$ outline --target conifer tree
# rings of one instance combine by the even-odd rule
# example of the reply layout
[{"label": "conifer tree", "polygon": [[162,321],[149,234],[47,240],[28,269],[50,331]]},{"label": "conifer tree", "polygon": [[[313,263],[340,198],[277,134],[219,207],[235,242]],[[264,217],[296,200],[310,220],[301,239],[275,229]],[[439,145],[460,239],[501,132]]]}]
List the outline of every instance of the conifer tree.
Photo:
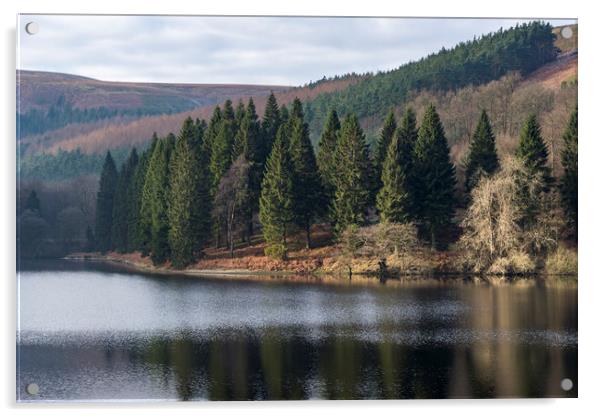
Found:
[{"label": "conifer tree", "polygon": [[292,166],[288,151],[288,140],[284,126],[280,126],[272,150],[266,164],[266,170],[263,178],[261,190],[259,215],[265,240],[270,244],[278,244],[286,246],[286,241],[291,223],[294,219],[293,202]]},{"label": "conifer tree", "polygon": [[123,164],[118,176],[117,184],[114,197],[113,210],[112,237],[113,246],[117,251],[122,253],[127,252],[131,245],[130,241],[133,237],[134,230],[130,230],[129,226],[128,215],[131,207],[132,187],[133,178],[138,164],[138,155],[135,147],[133,148],[128,158]]},{"label": "conifer tree", "polygon": [[324,194],[327,206],[331,206],[335,190],[335,179],[337,175],[338,169],[335,162],[335,153],[338,141],[340,127],[340,122],[336,111],[334,109],[330,111],[321,136],[318,145],[317,163],[323,186]]},{"label": "conifer tree", "polygon": [[208,165],[211,161],[212,149],[214,140],[217,136],[221,125],[222,117],[222,113],[220,107],[216,106],[214,109],[212,116],[206,129],[203,136],[203,151],[202,155],[207,159],[206,161]]},{"label": "conifer tree", "polygon": [[199,153],[201,149],[196,140],[196,129],[191,118],[187,118],[182,127],[170,159],[169,178],[169,194],[167,211],[169,226],[169,236],[170,258],[174,267],[181,268],[193,262],[199,248],[206,237],[211,212],[209,204],[210,200],[203,168],[199,163],[200,159]]},{"label": "conifer tree", "polygon": [[299,117],[295,117],[292,122],[290,143],[289,147],[293,171],[293,194],[295,221],[296,224],[305,231],[306,237],[306,249],[311,248],[311,227],[321,207],[322,199],[321,183],[314,152],[309,136],[309,127],[304,121],[302,112]]},{"label": "conifer tree", "polygon": [[237,129],[240,125],[241,124],[246,112],[244,104],[241,98],[238,102],[237,104],[235,112],[235,117]]},{"label": "conifer tree", "polygon": [[376,148],[374,154],[374,165],[375,187],[378,191],[382,186],[382,182],[381,180],[383,165],[388,153],[388,149],[397,128],[394,111],[391,108],[385,119],[379,136],[376,144]]},{"label": "conifer tree", "polygon": [[482,110],[480,118],[470,143],[466,165],[465,180],[465,189],[468,195],[483,175],[492,175],[499,167],[499,161],[496,150],[495,139],[489,119],[485,110]]},{"label": "conifer tree", "polygon": [[210,162],[210,169],[212,176],[211,188],[213,196],[218,186],[222,176],[228,169],[232,161],[232,150],[237,130],[235,115],[231,101],[227,100],[224,105],[222,116],[217,135],[212,141],[211,157]]},{"label": "conifer tree", "polygon": [[365,220],[365,212],[370,201],[371,169],[371,163],[364,133],[359,124],[357,116],[349,114],[342,123],[339,141],[335,154],[336,166],[340,168],[335,183],[335,197],[333,207],[333,217],[336,223],[334,228],[338,234],[342,233],[348,226],[362,224]]},{"label": "conifer tree", "polygon": [[449,148],[442,124],[434,106],[430,105],[426,110],[419,130],[414,152],[415,192],[416,217],[424,232],[428,233],[433,249],[437,246],[440,236],[446,232],[451,225],[454,214],[454,189],[456,184],[455,169],[450,159]]},{"label": "conifer tree", "polygon": [[387,151],[387,155],[384,161],[381,177],[382,187],[377,196],[377,207],[380,213],[381,220],[398,223],[404,223],[413,219],[414,210],[413,169],[412,161],[415,143],[417,138],[416,119],[414,111],[409,107],[405,113],[401,125],[396,130]]},{"label": "conifer tree", "polygon": [[99,190],[97,194],[96,216],[95,233],[97,245],[97,250],[104,252],[111,250],[113,247],[111,240],[111,233],[113,218],[113,203],[115,191],[117,183],[117,172],[114,161],[110,152],[107,152],[100,179]]},{"label": "conifer tree", "polygon": [[25,203],[24,210],[29,210],[38,213],[40,212],[40,201],[35,190],[31,190],[30,194],[29,194]]},{"label": "conifer tree", "polygon": [[169,249],[168,234],[169,226],[167,212],[167,201],[169,194],[169,162],[173,145],[173,138],[168,137],[158,141],[154,149],[149,165],[144,185],[141,211],[141,215],[149,215],[150,221],[150,248],[151,258],[154,264],[163,264],[169,257]]},{"label": "conifer tree", "polygon": [[262,146],[261,153],[262,173],[263,171],[263,167],[271,151],[272,146],[275,141],[277,133],[281,123],[280,116],[280,112],[275,95],[271,92],[267,99],[264,114],[261,124]]},{"label": "conifer tree", "polygon": [[545,186],[543,191],[548,191],[552,181],[551,171],[548,165],[548,147],[541,135],[541,129],[535,114],[530,114],[527,118],[520,133],[519,144],[515,155],[521,160],[531,175],[541,175],[544,182]]},{"label": "conifer tree", "polygon": [[131,245],[128,251],[140,250],[143,256],[147,256],[150,252],[151,230],[151,224],[150,201],[146,200],[143,208],[143,195],[146,178],[150,161],[158,141],[156,133],[154,132],[150,146],[145,150],[140,158],[132,183],[132,204],[129,214],[129,227],[132,231],[132,238],[130,241]]},{"label": "conifer tree", "polygon": [[569,224],[573,230],[575,237],[577,237],[578,223],[578,112],[576,107],[571,115],[567,126],[563,136],[564,144],[564,148],[562,154],[562,163],[564,170],[564,174],[561,181],[561,189],[563,204],[567,215],[569,219]]}]

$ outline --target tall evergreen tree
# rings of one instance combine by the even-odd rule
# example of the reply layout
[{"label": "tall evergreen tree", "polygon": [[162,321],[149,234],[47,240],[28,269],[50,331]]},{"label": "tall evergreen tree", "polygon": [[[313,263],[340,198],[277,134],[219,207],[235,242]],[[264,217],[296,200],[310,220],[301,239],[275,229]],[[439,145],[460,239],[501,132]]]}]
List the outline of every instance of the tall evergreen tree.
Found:
[{"label": "tall evergreen tree", "polygon": [[377,206],[382,220],[391,222],[402,223],[412,220],[414,213],[414,184],[413,159],[414,147],[417,139],[416,118],[414,111],[409,107],[405,113],[401,125],[396,130],[387,151],[387,155],[384,161],[381,177],[382,187],[377,196]]},{"label": "tall evergreen tree", "polygon": [[237,139],[234,145],[232,160],[236,160],[241,154],[250,165],[248,175],[249,182],[247,196],[249,197],[247,214],[248,216],[246,237],[249,242],[253,232],[253,215],[258,209],[260,189],[264,163],[263,158],[263,149],[261,141],[261,125],[258,118],[253,100],[250,98],[238,132]]},{"label": "tall evergreen tree", "polygon": [[468,194],[478,182],[482,175],[492,175],[499,167],[499,161],[496,150],[495,137],[493,133],[489,118],[485,110],[482,110],[479,121],[474,132],[469,147],[468,155],[466,163],[465,182],[465,189]]},{"label": "tall evergreen tree", "polygon": [[169,257],[169,248],[168,235],[169,225],[168,221],[167,210],[169,191],[169,163],[173,146],[173,139],[169,137],[158,141],[154,149],[152,156],[150,160],[143,191],[141,210],[141,216],[149,215],[150,221],[150,248],[151,258],[154,264],[160,264],[165,262]]},{"label": "tall evergreen tree", "polygon": [[146,211],[142,214],[142,198],[145,181],[151,156],[158,141],[156,133],[153,136],[150,146],[143,152],[140,158],[133,177],[130,195],[130,206],[128,212],[128,230],[131,230],[131,239],[128,240],[128,252],[136,250],[140,250],[144,257],[150,253],[150,242],[151,238],[150,233],[150,211]]},{"label": "tall evergreen tree", "polygon": [[40,206],[40,201],[35,190],[31,190],[31,191],[27,198],[25,203],[24,210],[28,210],[39,213],[41,205]]},{"label": "tall evergreen tree", "polygon": [[214,140],[217,136],[221,125],[222,117],[222,112],[219,106],[215,106],[212,116],[206,129],[203,136],[203,154],[207,159],[206,163],[210,163],[211,159],[213,144]]},{"label": "tall evergreen tree", "polygon": [[104,252],[111,250],[113,247],[111,239],[111,235],[113,219],[113,202],[118,176],[114,161],[110,152],[107,152],[104,163],[100,179],[99,190],[97,194],[96,216],[95,229],[95,234],[97,246],[97,250]]},{"label": "tall evergreen tree", "polygon": [[336,232],[340,234],[350,225],[364,223],[366,210],[370,200],[371,170],[371,163],[364,133],[359,124],[357,116],[349,114],[343,121],[338,145],[335,154],[336,165],[340,168],[335,183],[335,197],[333,207],[333,217],[336,223],[335,228]]},{"label": "tall evergreen tree", "polygon": [[241,124],[246,112],[244,104],[241,98],[239,100],[236,107],[235,114],[235,118],[237,127],[240,127],[240,123]]},{"label": "tall evergreen tree", "polygon": [[200,145],[196,141],[196,130],[191,118],[187,118],[182,127],[170,159],[168,211],[170,258],[174,267],[181,268],[193,262],[202,242],[205,241],[211,214],[209,192],[206,186],[206,175],[199,162],[201,158],[198,154],[201,150]]},{"label": "tall evergreen tree", "polygon": [[220,179],[229,167],[232,161],[232,150],[237,130],[235,115],[231,101],[227,100],[224,105],[219,129],[217,135],[212,142],[210,165],[210,169],[212,176],[212,194],[213,196],[219,184]]},{"label": "tall evergreen tree", "polygon": [[383,165],[388,153],[388,149],[397,128],[394,111],[391,108],[385,119],[379,136],[376,144],[376,148],[374,154],[374,165],[375,187],[377,191],[382,187],[382,182],[381,180]]},{"label": "tall evergreen tree", "polygon": [[334,109],[330,111],[321,136],[318,145],[317,163],[322,181],[326,203],[330,207],[334,198],[335,186],[335,179],[338,172],[338,168],[335,161],[335,153],[338,141],[339,134],[341,126],[337,113]]},{"label": "tall evergreen tree", "polygon": [[262,142],[262,152],[261,154],[262,168],[265,164],[265,162],[271,151],[272,146],[275,141],[277,133],[281,123],[280,112],[276,99],[272,91],[267,99],[263,118],[261,124]]},{"label": "tall evergreen tree", "polygon": [[547,191],[552,182],[551,171],[548,165],[548,147],[541,135],[541,129],[535,114],[530,114],[527,118],[520,133],[519,144],[515,155],[524,163],[528,171],[532,175],[541,175],[546,185],[544,191]]},{"label": "tall evergreen tree", "polygon": [[309,136],[309,129],[301,113],[300,117],[294,117],[291,128],[290,153],[293,170],[293,190],[295,223],[306,232],[306,249],[311,248],[311,227],[321,207],[322,199],[321,183],[314,152]]},{"label": "tall evergreen tree", "polygon": [[442,124],[434,106],[430,105],[426,110],[419,130],[414,152],[415,192],[416,213],[418,222],[422,228],[430,237],[432,248],[436,247],[441,235],[445,233],[451,225],[454,214],[454,190],[456,183],[455,168],[450,159],[449,148]]},{"label": "tall evergreen tree", "polygon": [[571,115],[567,126],[563,136],[564,144],[564,148],[562,154],[562,163],[564,170],[564,174],[561,181],[561,190],[563,203],[566,213],[569,218],[569,224],[573,229],[575,237],[577,237],[578,225],[578,112],[576,107]]},{"label": "tall evergreen tree", "polygon": [[288,140],[284,126],[280,126],[272,150],[266,164],[266,170],[263,178],[261,190],[259,215],[265,240],[270,244],[281,244],[286,247],[286,241],[291,223],[294,219],[293,202],[293,191],[292,174],[293,170],[288,151]]},{"label": "tall evergreen tree", "polygon": [[118,176],[117,184],[114,197],[113,210],[112,237],[113,246],[117,251],[122,253],[127,252],[131,245],[130,241],[133,237],[134,230],[130,230],[130,225],[128,217],[129,211],[131,207],[132,187],[133,179],[138,163],[138,155],[135,147],[133,148],[128,158],[123,164]]}]

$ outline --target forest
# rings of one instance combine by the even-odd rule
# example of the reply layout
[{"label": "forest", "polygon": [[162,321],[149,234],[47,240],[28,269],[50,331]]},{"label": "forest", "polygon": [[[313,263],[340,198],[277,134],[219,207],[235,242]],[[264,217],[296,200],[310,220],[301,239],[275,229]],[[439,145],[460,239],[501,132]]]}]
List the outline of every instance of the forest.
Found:
[{"label": "forest", "polygon": [[[76,232],[82,249],[104,253],[138,253],[156,264],[185,269],[221,249],[221,256],[234,258],[237,250],[262,243],[261,251],[285,270],[292,253],[303,249],[322,271],[346,269],[355,273],[376,268],[403,271],[471,272],[497,274],[576,273],[577,211],[577,128],[576,79],[557,92],[521,85],[522,77],[556,56],[550,25],[535,22],[482,37],[386,73],[364,78],[340,92],[321,94],[307,104],[298,99],[281,106],[273,93],[269,96],[261,119],[252,98],[234,105],[230,99],[215,108],[209,120],[186,118],[178,133],[152,137],[147,148],[113,150],[102,156],[60,151],[58,156],[39,156],[33,164],[23,163],[22,172],[35,177],[61,178],[61,172],[101,172],[94,206]],[[35,231],[44,210],[34,182],[23,189],[18,215],[27,218],[19,244],[33,254],[48,234]],[[374,139],[368,139],[364,119],[378,125]],[[430,258],[446,259],[433,267]],[[325,257],[336,259],[329,266]]]}]

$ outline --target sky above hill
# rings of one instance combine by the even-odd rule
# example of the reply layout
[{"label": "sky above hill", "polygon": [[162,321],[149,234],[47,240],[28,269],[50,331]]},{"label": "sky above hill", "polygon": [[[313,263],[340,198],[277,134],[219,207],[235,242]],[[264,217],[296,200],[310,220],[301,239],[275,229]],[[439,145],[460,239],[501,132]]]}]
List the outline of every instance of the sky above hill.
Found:
[{"label": "sky above hill", "polygon": [[[239,83],[283,85],[298,85],[339,74],[393,69],[407,62],[486,33],[527,21],[516,19],[429,19],[407,18],[336,18],[228,17],[21,15],[19,20],[17,68],[68,73],[111,81],[190,83]],[[26,34],[25,27],[28,22],[38,23],[39,31],[34,35]],[[555,26],[577,22],[573,20],[547,20]]]}]

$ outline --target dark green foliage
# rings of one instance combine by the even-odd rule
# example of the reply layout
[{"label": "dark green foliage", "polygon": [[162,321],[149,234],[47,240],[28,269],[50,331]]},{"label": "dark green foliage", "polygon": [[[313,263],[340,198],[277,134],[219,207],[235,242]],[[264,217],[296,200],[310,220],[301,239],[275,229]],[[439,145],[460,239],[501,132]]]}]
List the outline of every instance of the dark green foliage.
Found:
[{"label": "dark green foliage", "polygon": [[323,202],[320,177],[313,148],[309,136],[308,125],[304,122],[302,113],[296,113],[300,115],[293,117],[291,125],[291,135],[289,148],[293,170],[293,194],[295,221],[296,224],[305,231],[306,237],[306,248],[311,248],[311,238],[310,234],[311,226],[317,216],[320,212],[321,205]]},{"label": "dark green foliage", "polygon": [[151,157],[158,142],[157,134],[153,134],[151,144],[147,150],[145,150],[140,158],[132,180],[131,203],[128,215],[128,227],[131,232],[131,239],[129,239],[129,244],[128,251],[139,250],[146,257],[150,252],[151,230],[151,221],[150,206],[147,204],[144,208],[142,207],[145,182]]},{"label": "dark green foliage", "polygon": [[232,150],[235,137],[237,133],[237,128],[235,116],[231,101],[227,100],[224,107],[217,135],[212,140],[211,149],[210,168],[212,180],[211,183],[213,196],[217,188],[222,177],[229,167],[232,161]]},{"label": "dark green foliage", "polygon": [[343,122],[341,129],[339,141],[335,154],[335,163],[339,170],[335,182],[335,197],[333,207],[333,217],[335,221],[335,229],[338,234],[342,233],[348,226],[356,224],[363,224],[365,220],[365,212],[369,204],[371,179],[371,164],[369,153],[364,134],[355,115],[348,115]]},{"label": "dark green foliage", "polygon": [[117,251],[122,253],[127,252],[131,245],[130,240],[135,232],[129,228],[130,224],[128,217],[132,206],[133,186],[133,179],[138,163],[138,155],[136,149],[133,148],[127,161],[123,164],[118,177],[114,198],[113,208],[112,241],[113,246]]},{"label": "dark green foliage", "polygon": [[376,148],[374,151],[374,164],[375,186],[376,190],[379,190],[382,186],[382,182],[381,180],[383,165],[388,152],[389,146],[397,128],[394,111],[390,110],[385,119],[379,136],[376,144]]},{"label": "dark green foliage", "polygon": [[377,206],[382,220],[394,223],[405,223],[413,219],[414,201],[415,190],[413,189],[414,175],[412,163],[415,143],[417,138],[416,117],[412,109],[408,108],[402,120],[401,126],[397,128],[389,145],[383,165],[381,177],[382,186],[377,197]]},{"label": "dark green foliage", "polygon": [[272,146],[275,141],[277,133],[281,123],[280,112],[276,98],[272,92],[267,99],[263,118],[261,123],[262,141],[262,153],[261,155],[262,165],[264,165],[267,158],[271,151]]},{"label": "dark green foliage", "polygon": [[197,137],[197,131],[191,118],[186,118],[175,144],[175,148],[170,159],[167,214],[169,226],[169,234],[170,258],[174,267],[181,268],[193,262],[201,246],[206,240],[211,213],[209,192],[206,181],[207,175],[204,167],[198,162],[202,159],[200,155],[201,147]]},{"label": "dark green foliage", "polygon": [[86,243],[85,250],[88,252],[94,251],[96,246],[95,237],[92,228],[88,225],[86,229]]},{"label": "dark green foliage", "polygon": [[541,175],[545,185],[544,191],[547,191],[552,182],[551,171],[548,165],[548,147],[541,135],[541,128],[534,113],[527,117],[520,134],[519,144],[515,155],[523,162],[529,174],[534,175]]},{"label": "dark green foliage", "polygon": [[288,140],[284,126],[280,126],[276,139],[266,165],[266,170],[262,182],[259,210],[259,216],[263,229],[264,239],[270,244],[281,244],[286,246],[286,239],[289,231],[290,225],[294,218],[293,205],[293,189],[292,174],[293,170],[288,151]]},{"label": "dark green foliage", "polygon": [[329,114],[321,136],[318,145],[317,163],[322,181],[325,199],[328,207],[331,207],[335,191],[335,180],[338,170],[335,160],[335,153],[338,141],[340,128],[340,122],[337,114],[335,110],[331,110]]},{"label": "dark green foliage", "polygon": [[[65,151],[60,149],[55,153],[42,153],[21,157],[18,162],[18,175],[20,180],[38,179],[43,181],[56,180],[60,181],[74,178],[86,175],[97,175],[101,172],[105,159],[105,154],[89,154],[83,153],[79,148],[72,151]],[[111,149],[111,151],[114,161],[117,166],[124,162],[127,158],[132,148],[128,148]]]},{"label": "dark green foliage", "polygon": [[432,248],[436,247],[442,235],[449,230],[454,214],[454,189],[456,184],[455,169],[450,159],[449,148],[442,124],[434,106],[430,105],[427,109],[420,127],[414,151],[415,193],[415,207],[417,220],[422,229],[430,237]]},{"label": "dark green foliage", "polygon": [[562,201],[568,218],[569,225],[573,230],[575,237],[577,236],[578,224],[578,112],[576,107],[570,117],[569,122],[563,135],[564,147],[562,154],[562,163],[564,170],[564,174],[561,180]]},{"label": "dark green foliage", "polygon": [[32,190],[28,196],[24,206],[24,210],[29,210],[35,212],[40,213],[40,201],[35,190]]},{"label": "dark green foliage", "polygon": [[408,94],[413,91],[423,90],[442,91],[458,89],[468,85],[480,85],[500,78],[509,72],[516,71],[526,75],[555,58],[558,52],[554,45],[555,37],[550,24],[536,21],[482,36],[471,41],[461,43],[451,49],[442,49],[438,52],[416,61],[405,64],[394,70],[373,75],[369,74],[342,90],[318,95],[314,100],[305,103],[311,132],[316,134],[324,123],[327,114],[322,109],[336,109],[339,114],[355,113],[361,120],[368,117],[381,119],[392,106],[398,105],[409,98]]},{"label": "dark green foliage", "polygon": [[465,189],[468,194],[483,175],[492,175],[499,167],[499,162],[496,150],[495,137],[493,133],[489,118],[485,110],[483,110],[469,146],[468,156],[466,161],[465,184]]},{"label": "dark green foliage", "polygon": [[240,98],[239,100],[236,107],[235,114],[235,118],[237,126],[239,127],[244,117],[246,112],[245,107],[243,102]]},{"label": "dark green foliage", "polygon": [[114,196],[117,184],[117,180],[118,176],[114,161],[110,152],[107,152],[100,180],[99,190],[97,194],[95,233],[97,246],[97,250],[104,252],[111,250],[113,247],[111,239],[113,218],[113,210]]},{"label": "dark green foliage", "polygon": [[141,217],[150,219],[150,243],[149,247],[153,264],[162,264],[169,258],[169,251],[168,232],[169,228],[167,211],[169,191],[169,164],[173,146],[174,137],[170,137],[158,140],[149,163],[144,185],[141,206]]}]

